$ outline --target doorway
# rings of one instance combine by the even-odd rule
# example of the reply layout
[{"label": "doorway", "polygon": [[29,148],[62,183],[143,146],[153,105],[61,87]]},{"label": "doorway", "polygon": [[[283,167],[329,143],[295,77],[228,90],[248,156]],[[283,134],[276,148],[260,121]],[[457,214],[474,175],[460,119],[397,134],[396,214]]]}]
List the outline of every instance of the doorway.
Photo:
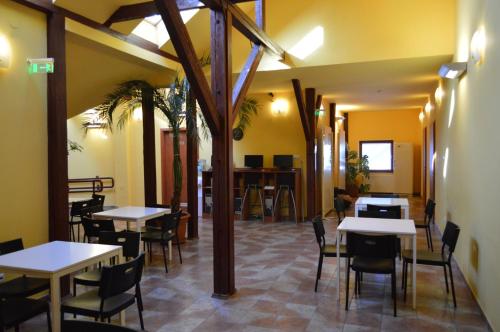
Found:
[{"label": "doorway", "polygon": [[[174,190],[173,167],[173,158],[174,154],[173,149],[173,134],[171,129],[161,129],[161,172],[162,176],[161,180],[162,186],[162,204],[170,205]],[[179,135],[180,155],[182,166],[182,188],[180,200],[181,206],[187,206],[187,134],[185,129],[181,129]]]}]

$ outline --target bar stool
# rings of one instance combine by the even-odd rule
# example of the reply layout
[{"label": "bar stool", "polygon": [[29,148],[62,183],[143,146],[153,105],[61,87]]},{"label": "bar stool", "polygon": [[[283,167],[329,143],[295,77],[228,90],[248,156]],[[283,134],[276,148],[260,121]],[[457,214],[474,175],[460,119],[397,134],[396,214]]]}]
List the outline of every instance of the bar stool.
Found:
[{"label": "bar stool", "polygon": [[[283,209],[288,209],[290,215],[290,197],[291,199],[295,221],[297,224],[297,214],[295,197],[294,193],[295,187],[294,179],[293,175],[284,173],[282,174],[277,174],[277,183],[278,191],[276,197],[273,211],[275,214],[280,212]],[[288,202],[284,205],[282,205],[282,196],[287,192]]]},{"label": "bar stool", "polygon": [[[249,207],[251,212],[252,207],[255,207],[259,206],[261,210],[261,217],[263,222],[265,217],[264,208],[264,203],[263,198],[262,187],[259,182],[260,174],[244,174],[244,182],[245,190],[242,201],[241,206],[241,211],[243,212],[247,198],[248,196],[250,203]],[[259,203],[251,202],[251,197],[252,193],[258,194],[259,198]],[[241,219],[243,219],[243,213],[241,213]]]}]

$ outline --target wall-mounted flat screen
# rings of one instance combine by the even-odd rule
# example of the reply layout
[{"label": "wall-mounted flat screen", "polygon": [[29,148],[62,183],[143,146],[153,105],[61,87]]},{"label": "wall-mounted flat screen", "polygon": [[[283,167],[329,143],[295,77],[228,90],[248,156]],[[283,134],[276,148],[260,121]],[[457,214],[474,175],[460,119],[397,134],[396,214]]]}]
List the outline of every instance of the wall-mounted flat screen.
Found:
[{"label": "wall-mounted flat screen", "polygon": [[293,168],[293,155],[274,155],[273,158],[273,163],[274,167],[282,169],[289,169]]},{"label": "wall-mounted flat screen", "polygon": [[262,168],[263,166],[263,155],[245,155],[244,158],[244,165],[245,167],[254,168]]}]

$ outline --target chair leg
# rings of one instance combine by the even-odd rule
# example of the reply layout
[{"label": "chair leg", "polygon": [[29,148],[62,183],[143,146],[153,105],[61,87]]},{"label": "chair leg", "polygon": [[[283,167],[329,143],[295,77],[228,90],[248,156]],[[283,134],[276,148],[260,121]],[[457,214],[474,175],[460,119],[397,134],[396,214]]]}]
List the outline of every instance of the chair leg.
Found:
[{"label": "chair leg", "polygon": [[142,297],[140,288],[139,284],[137,284],[136,289],[136,297],[137,301],[138,311],[141,327],[142,330],[144,330],[144,323],[142,314],[143,308]]},{"label": "chair leg", "polygon": [[457,307],[456,298],[456,296],[454,286],[454,282],[453,278],[452,269],[451,263],[447,266],[449,267],[450,279],[452,291],[452,293],[454,305],[455,309]]},{"label": "chair leg", "polygon": [[395,269],[394,269],[391,275],[392,293],[394,309],[394,317],[396,317],[397,313],[397,306],[396,281],[396,276]]},{"label": "chair leg", "polygon": [[349,294],[349,281],[350,263],[348,258],[348,263],[346,267],[346,297],[345,308],[346,312],[348,310]]},{"label": "chair leg", "polygon": [[276,215],[276,211],[279,211],[277,210],[280,197],[281,193],[281,188],[279,188],[277,193],[276,196],[274,203],[273,214],[274,212],[274,218]]},{"label": "chair leg", "polygon": [[315,292],[317,292],[318,282],[321,277],[322,265],[323,260],[323,256],[324,255],[320,254],[318,263],[317,274],[315,285]]},{"label": "chair leg", "polygon": [[176,234],[176,239],[179,256],[180,262],[182,265],[182,258],[181,253],[180,242],[178,237]]},{"label": "chair leg", "polygon": [[51,322],[50,309],[48,308],[46,312],[47,321],[48,331],[51,332],[52,332],[52,326]]},{"label": "chair leg", "polygon": [[166,273],[168,273],[167,262],[165,247],[165,244],[163,243],[161,243],[161,245],[163,253],[163,257]]},{"label": "chair leg", "polygon": [[[241,204],[241,211],[240,220],[243,220],[243,212],[245,205],[246,200],[249,189],[248,186],[245,190]],[[213,212],[213,207],[212,210]]]},{"label": "chair leg", "polygon": [[262,220],[263,222],[265,219],[265,214],[264,201],[263,196],[260,189],[258,189],[258,192],[261,206]]},{"label": "chair leg", "polygon": [[298,224],[297,212],[295,199],[293,190],[290,190],[290,194],[292,199],[292,201],[294,212],[294,216],[296,224]]},{"label": "chair leg", "polygon": [[449,292],[448,281],[447,274],[446,265],[443,265],[444,272],[445,278],[446,290],[448,294]]},{"label": "chair leg", "polygon": [[405,271],[406,260],[403,260],[402,270],[401,277],[401,287],[402,291],[404,289],[404,285]]},{"label": "chair leg", "polygon": [[74,229],[74,225],[71,225],[70,241],[73,240],[71,241],[76,242],[76,239]]},{"label": "chair leg", "polygon": [[79,224],[75,225],[77,226],[77,242],[80,242],[80,226]]},{"label": "chair leg", "polygon": [[426,227],[425,229],[426,241],[428,249],[430,249],[430,245],[429,236],[428,228]]},{"label": "chair leg", "polygon": [[[408,272],[408,267],[409,263],[407,261],[405,265],[405,269],[404,286],[404,301],[406,301],[407,293],[407,288]],[[412,264],[412,268],[414,268],[413,266]]]},{"label": "chair leg", "polygon": [[427,228],[429,236],[429,241],[431,250],[433,253],[433,247],[432,236],[430,227],[430,223]]}]

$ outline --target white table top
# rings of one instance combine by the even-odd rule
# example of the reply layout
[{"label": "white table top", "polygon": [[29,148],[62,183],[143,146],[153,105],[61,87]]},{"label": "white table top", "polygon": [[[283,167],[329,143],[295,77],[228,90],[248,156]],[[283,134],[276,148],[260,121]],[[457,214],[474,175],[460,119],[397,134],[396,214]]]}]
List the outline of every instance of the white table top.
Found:
[{"label": "white table top", "polygon": [[391,219],[371,218],[349,217],[345,217],[337,229],[338,231],[347,232],[355,232],[364,233],[383,234],[410,235],[416,235],[416,228],[413,220],[407,219]]},{"label": "white table top", "polygon": [[143,207],[127,206],[105,211],[92,214],[96,218],[113,219],[131,221],[143,220],[155,218],[160,216],[171,212],[171,209]]},{"label": "white table top", "polygon": [[36,272],[55,273],[77,264],[81,263],[112,252],[121,250],[121,246],[70,242],[54,241],[37,246],[0,256],[0,270],[3,268],[10,270],[18,270],[27,273],[30,271]]},{"label": "white table top", "polygon": [[397,205],[404,207],[408,207],[409,205],[408,199],[404,198],[386,198],[366,197],[359,197],[356,202],[355,205],[365,205],[369,204],[378,205],[384,206]]}]

